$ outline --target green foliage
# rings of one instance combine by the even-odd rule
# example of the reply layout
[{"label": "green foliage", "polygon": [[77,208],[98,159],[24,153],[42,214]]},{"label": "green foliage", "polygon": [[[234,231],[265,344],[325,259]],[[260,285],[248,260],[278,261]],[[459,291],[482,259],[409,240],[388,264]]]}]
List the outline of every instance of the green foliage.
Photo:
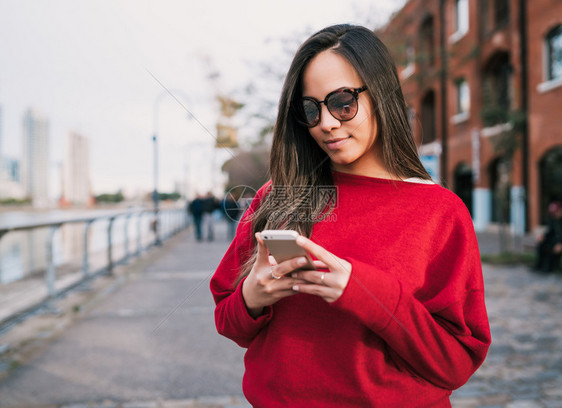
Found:
[{"label": "green foliage", "polygon": [[95,197],[96,202],[101,203],[118,203],[124,201],[124,197],[121,191],[118,192],[113,194],[109,193],[102,194]]},{"label": "green foliage", "polygon": [[508,116],[508,122],[512,125],[513,129],[512,129],[514,133],[519,133],[524,132],[527,119],[527,116],[525,112],[521,111],[509,111]]},{"label": "green foliage", "polygon": [[520,146],[520,134],[523,132],[526,121],[526,113],[519,111],[512,111],[504,110],[500,113],[498,113],[498,117],[504,118],[501,122],[496,123],[507,123],[510,127],[491,139],[492,144],[495,152],[499,153],[508,159],[511,159]]},{"label": "green foliage", "polygon": [[0,199],[0,205],[27,205],[31,204],[31,199],[29,198],[20,199],[12,198],[2,198],[4,199]]},{"label": "green foliage", "polygon": [[508,111],[501,107],[492,105],[486,105],[482,107],[481,113],[481,117],[485,126],[487,127],[505,123],[508,121]]},{"label": "green foliage", "polygon": [[482,254],[481,259],[483,263],[487,263],[495,265],[517,265],[521,264],[530,266],[534,264],[535,260],[535,253],[521,253],[507,252],[503,252],[498,254]]},{"label": "green foliage", "polygon": [[172,192],[174,193],[159,193],[159,200],[164,200],[162,201],[169,200],[176,201],[181,198],[181,197],[180,193],[176,192]]}]

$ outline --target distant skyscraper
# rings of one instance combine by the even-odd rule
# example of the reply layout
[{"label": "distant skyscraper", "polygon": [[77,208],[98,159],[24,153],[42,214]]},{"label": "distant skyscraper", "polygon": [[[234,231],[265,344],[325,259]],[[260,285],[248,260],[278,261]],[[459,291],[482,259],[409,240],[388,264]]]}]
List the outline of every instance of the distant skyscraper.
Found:
[{"label": "distant skyscraper", "polygon": [[66,156],[64,164],[64,176],[63,195],[66,200],[74,204],[87,204],[90,197],[90,171],[89,148],[89,142],[87,138],[77,133],[70,132],[67,137]]},{"label": "distant skyscraper", "polygon": [[21,179],[26,195],[32,198],[33,205],[36,207],[46,207],[49,201],[48,196],[49,164],[49,152],[48,148],[49,144],[49,125],[47,119],[41,116],[35,111],[29,109],[24,113],[23,124],[23,149],[21,171]]},{"label": "distant skyscraper", "polygon": [[17,159],[13,159],[5,156],[3,159],[3,164],[7,180],[19,183],[21,181],[20,170],[20,163]]}]

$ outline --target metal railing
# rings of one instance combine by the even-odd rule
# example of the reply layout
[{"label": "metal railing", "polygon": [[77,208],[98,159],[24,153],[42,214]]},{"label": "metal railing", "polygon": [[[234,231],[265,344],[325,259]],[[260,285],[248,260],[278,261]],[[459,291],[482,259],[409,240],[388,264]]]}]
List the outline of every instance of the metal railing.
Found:
[{"label": "metal railing", "polygon": [[[0,243],[5,235],[17,231],[30,231],[42,228],[48,228],[46,239],[46,267],[44,271],[44,284],[46,288],[46,295],[31,304],[27,307],[8,317],[0,318],[0,332],[22,320],[28,315],[40,309],[67,292],[99,275],[112,274],[115,266],[129,262],[133,258],[139,256],[150,247],[157,245],[186,228],[189,224],[186,210],[180,208],[159,210],[156,218],[153,210],[121,211],[108,211],[92,213],[81,216],[59,216],[54,219],[50,217],[21,222],[6,222],[0,226]],[[65,285],[57,285],[57,267],[55,259],[54,237],[64,224],[84,224],[81,246],[81,265],[78,272],[81,276],[69,284]],[[92,270],[91,259],[91,244],[92,226],[103,219],[107,224],[105,234],[107,243],[105,256],[106,264],[96,270]],[[115,239],[117,219],[123,222],[123,228],[122,241],[118,244]],[[123,256],[116,259],[115,250],[119,244]],[[137,232],[132,235],[132,230]]]}]

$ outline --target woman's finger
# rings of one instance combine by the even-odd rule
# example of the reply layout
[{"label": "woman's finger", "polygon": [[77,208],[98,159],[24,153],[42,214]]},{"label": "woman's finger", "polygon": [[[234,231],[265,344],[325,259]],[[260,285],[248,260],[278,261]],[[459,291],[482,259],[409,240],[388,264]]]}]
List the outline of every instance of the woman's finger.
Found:
[{"label": "woman's finger", "polygon": [[261,263],[263,263],[269,265],[269,257],[268,259],[269,254],[266,246],[265,245],[260,233],[258,231],[255,235],[258,247],[257,256],[257,261]]},{"label": "woman's finger", "polygon": [[300,279],[306,281],[307,283],[322,284],[326,284],[325,282],[326,278],[325,277],[327,273],[320,271],[315,271],[309,270],[311,271],[299,271],[291,273],[291,277],[295,279]]},{"label": "woman's finger", "polygon": [[307,263],[307,259],[304,257],[295,257],[277,264],[274,268],[275,272],[275,275],[280,276],[288,274],[302,267]]},{"label": "woman's finger", "polygon": [[313,260],[313,262],[314,266],[318,269],[329,269],[327,264],[322,261],[318,260]]},{"label": "woman's finger", "polygon": [[345,262],[342,262],[342,260],[319,245],[315,243],[307,238],[303,236],[299,236],[296,241],[298,245],[302,247],[319,260],[323,261],[327,268],[332,269],[339,269],[345,266]]}]

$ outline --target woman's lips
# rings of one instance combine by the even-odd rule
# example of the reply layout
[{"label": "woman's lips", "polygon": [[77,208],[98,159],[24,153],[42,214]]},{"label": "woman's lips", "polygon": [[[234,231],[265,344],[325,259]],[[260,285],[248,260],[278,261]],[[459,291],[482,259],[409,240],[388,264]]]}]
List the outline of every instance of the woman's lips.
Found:
[{"label": "woman's lips", "polygon": [[336,150],[343,146],[349,138],[348,136],[347,138],[343,138],[331,139],[324,142],[329,150]]}]

